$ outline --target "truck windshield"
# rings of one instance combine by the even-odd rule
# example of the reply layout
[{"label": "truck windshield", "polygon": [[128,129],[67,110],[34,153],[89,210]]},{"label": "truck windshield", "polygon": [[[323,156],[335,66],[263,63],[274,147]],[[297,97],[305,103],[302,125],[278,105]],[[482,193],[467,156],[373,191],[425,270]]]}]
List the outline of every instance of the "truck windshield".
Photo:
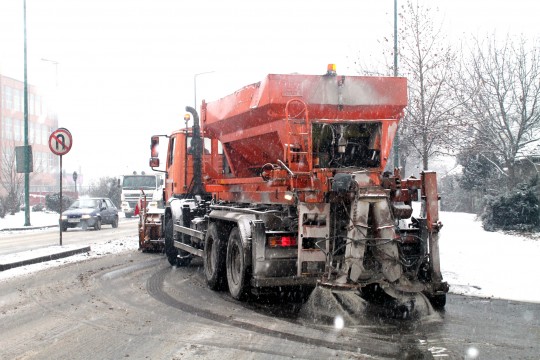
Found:
[{"label": "truck windshield", "polygon": [[137,176],[125,176],[124,178],[122,187],[125,189],[156,189],[156,176],[149,176],[139,175]]}]

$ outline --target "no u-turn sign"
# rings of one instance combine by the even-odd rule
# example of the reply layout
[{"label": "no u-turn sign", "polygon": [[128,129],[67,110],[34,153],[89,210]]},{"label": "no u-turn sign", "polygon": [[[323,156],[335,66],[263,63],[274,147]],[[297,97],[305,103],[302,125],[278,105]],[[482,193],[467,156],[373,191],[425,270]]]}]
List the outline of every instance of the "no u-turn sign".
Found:
[{"label": "no u-turn sign", "polygon": [[59,128],[50,135],[49,140],[49,148],[54,154],[62,156],[69,152],[71,148],[72,144],[72,136],[68,129],[63,128]]}]

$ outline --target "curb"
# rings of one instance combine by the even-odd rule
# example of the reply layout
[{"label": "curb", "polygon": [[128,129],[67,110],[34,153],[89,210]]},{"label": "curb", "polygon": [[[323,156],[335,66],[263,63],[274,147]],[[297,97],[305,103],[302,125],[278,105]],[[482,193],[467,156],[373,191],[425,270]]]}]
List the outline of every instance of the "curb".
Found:
[{"label": "curb", "polygon": [[74,255],[91,251],[90,245],[85,247],[79,248],[56,253],[52,254],[24,260],[18,261],[11,263],[4,264],[0,264],[0,271],[2,271],[14,268],[38,263],[68,257]]},{"label": "curb", "polygon": [[34,226],[26,227],[8,228],[4,228],[0,229],[0,232],[12,231],[31,230],[44,229],[57,227],[60,225],[46,225],[42,226]]}]

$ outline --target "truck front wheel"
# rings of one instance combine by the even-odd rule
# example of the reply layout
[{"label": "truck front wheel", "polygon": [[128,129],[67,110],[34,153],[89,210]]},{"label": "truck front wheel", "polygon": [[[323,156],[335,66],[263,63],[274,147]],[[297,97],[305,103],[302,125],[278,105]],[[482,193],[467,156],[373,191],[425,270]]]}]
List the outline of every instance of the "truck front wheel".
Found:
[{"label": "truck front wheel", "polygon": [[209,224],[209,227],[206,236],[204,248],[204,254],[203,258],[204,262],[204,271],[206,280],[209,287],[213,290],[220,290],[223,288],[225,281],[225,244],[219,236],[216,223]]},{"label": "truck front wheel", "polygon": [[231,231],[227,248],[226,266],[227,272],[227,279],[230,295],[237,300],[243,300],[247,296],[249,288],[249,276],[244,254],[244,247],[238,227],[236,227]]},{"label": "truck front wheel", "polygon": [[169,262],[172,266],[178,266],[178,250],[174,247],[173,228],[173,221],[171,215],[165,215],[165,225],[164,229],[165,233],[164,235],[165,239],[165,251],[167,258]]}]

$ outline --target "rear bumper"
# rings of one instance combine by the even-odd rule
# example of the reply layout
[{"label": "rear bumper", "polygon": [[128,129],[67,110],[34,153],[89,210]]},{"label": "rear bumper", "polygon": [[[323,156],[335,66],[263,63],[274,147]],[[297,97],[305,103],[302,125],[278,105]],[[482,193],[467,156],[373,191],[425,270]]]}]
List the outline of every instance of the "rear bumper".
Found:
[{"label": "rear bumper", "polygon": [[295,286],[302,285],[315,286],[322,275],[318,273],[297,275],[297,258],[287,258],[275,259],[269,259],[259,260],[254,263],[253,274],[251,281],[251,286],[256,287]]},{"label": "rear bumper", "polygon": [[309,276],[301,277],[294,276],[290,277],[253,277],[251,280],[251,285],[256,288],[272,287],[285,286],[315,286],[320,277],[316,276]]}]

